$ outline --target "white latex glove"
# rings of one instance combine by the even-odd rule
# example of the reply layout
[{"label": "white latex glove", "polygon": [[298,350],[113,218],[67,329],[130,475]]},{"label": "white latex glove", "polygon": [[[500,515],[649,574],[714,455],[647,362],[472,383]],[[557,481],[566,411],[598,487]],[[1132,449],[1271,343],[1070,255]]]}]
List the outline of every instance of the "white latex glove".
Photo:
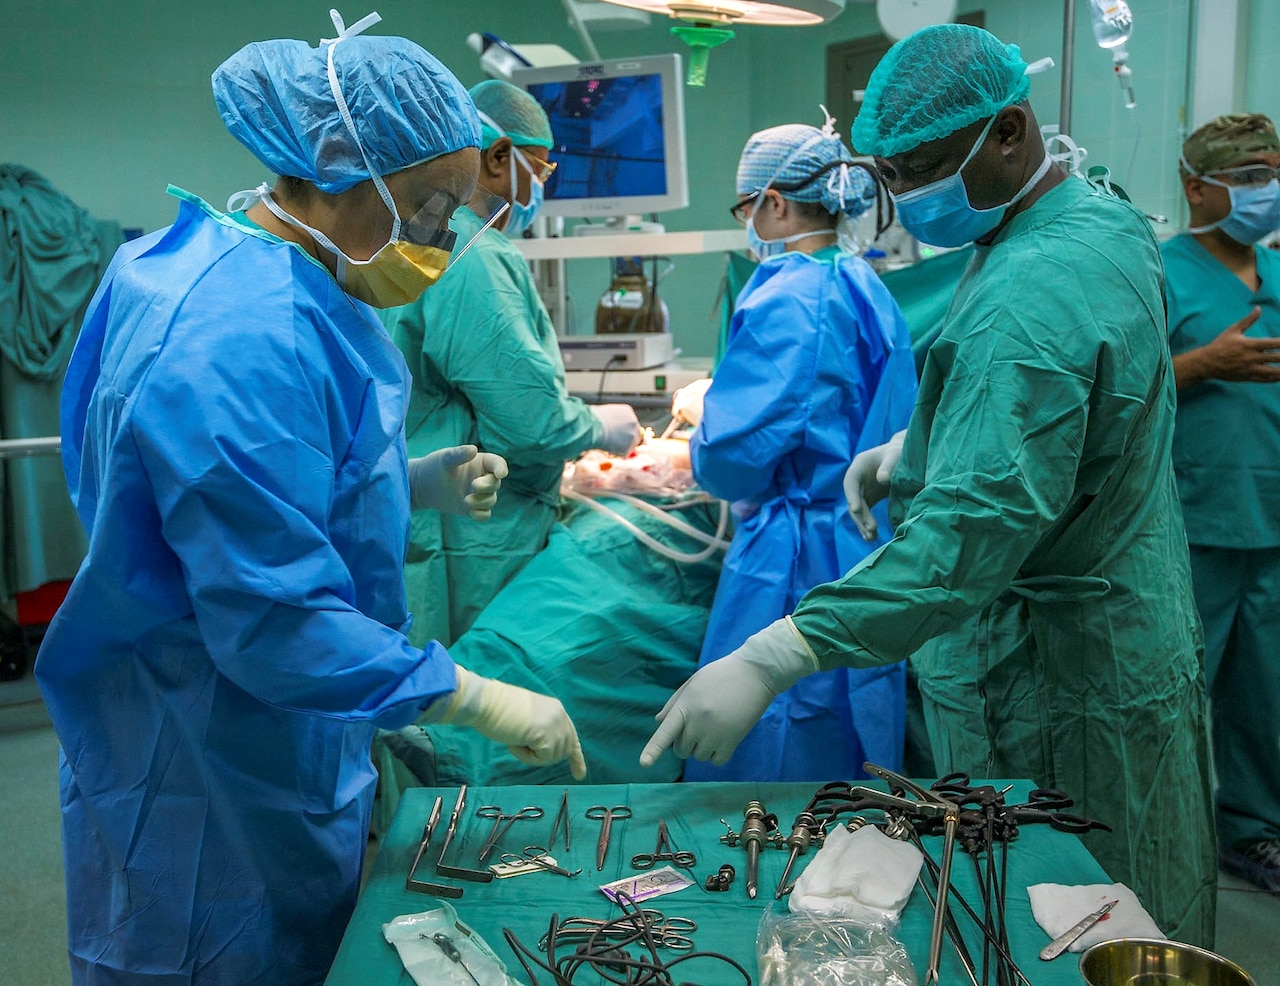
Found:
[{"label": "white latex glove", "polygon": [[602,426],[602,436],[598,447],[614,455],[626,456],[635,448],[641,437],[640,425],[634,409],[627,403],[590,405],[590,410]]},{"label": "white latex glove", "polygon": [[508,473],[507,463],[502,457],[493,453],[480,453],[474,444],[440,449],[425,456],[409,460],[408,467],[412,509],[432,509],[451,514],[469,514],[474,520],[488,520],[496,502],[501,481]]},{"label": "white latex glove", "polygon": [[878,524],[871,512],[874,506],[889,495],[891,477],[900,459],[905,431],[896,432],[888,442],[857,454],[848,468],[843,479],[843,487],[848,503],[849,512],[862,537],[869,542],[875,540],[878,534]]},{"label": "white latex glove", "polygon": [[650,767],[669,746],[679,757],[710,761],[717,766],[724,764],[775,697],[804,677],[819,670],[815,655],[788,615],[748,638],[737,650],[702,667],[675,692],[658,715],[659,726],[640,755],[640,765]]},{"label": "white latex glove", "polygon": [[671,413],[673,417],[682,419],[695,427],[700,423],[703,413],[705,395],[712,382],[710,378],[701,378],[675,391],[672,398]]},{"label": "white latex glove", "polygon": [[506,745],[512,754],[526,764],[547,765],[567,760],[573,777],[581,781],[586,775],[585,761],[575,727],[559,700],[493,679],[474,674],[461,667],[456,667],[457,688],[448,708],[439,721],[443,723],[468,726],[490,739]]}]

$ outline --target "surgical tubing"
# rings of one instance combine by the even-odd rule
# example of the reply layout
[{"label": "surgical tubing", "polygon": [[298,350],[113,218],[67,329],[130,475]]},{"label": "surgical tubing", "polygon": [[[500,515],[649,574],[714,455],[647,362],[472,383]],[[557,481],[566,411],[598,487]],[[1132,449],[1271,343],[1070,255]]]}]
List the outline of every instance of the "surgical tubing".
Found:
[{"label": "surgical tubing", "polygon": [[729,542],[722,538],[728,522],[728,505],[722,501],[720,518],[715,536],[705,534],[670,516],[658,508],[625,494],[608,494],[638,506],[660,518],[668,525],[707,546],[704,550],[693,553],[680,552],[663,544],[629,520],[603,504],[574,490],[564,489],[562,494],[574,501],[579,502],[619,523],[643,544],[662,555],[678,563],[693,564],[707,560],[718,550],[726,550]]},{"label": "surgical tubing", "polygon": [[[621,492],[614,492],[609,495],[654,516],[671,526],[676,530],[704,544],[727,547],[729,542],[723,539],[723,527],[718,528],[717,533],[713,535],[703,532],[674,515],[673,511],[683,508],[684,504],[673,504],[662,508],[634,495]],[[727,511],[727,504],[721,500],[722,515]],[[727,515],[723,523],[727,527]]]}]

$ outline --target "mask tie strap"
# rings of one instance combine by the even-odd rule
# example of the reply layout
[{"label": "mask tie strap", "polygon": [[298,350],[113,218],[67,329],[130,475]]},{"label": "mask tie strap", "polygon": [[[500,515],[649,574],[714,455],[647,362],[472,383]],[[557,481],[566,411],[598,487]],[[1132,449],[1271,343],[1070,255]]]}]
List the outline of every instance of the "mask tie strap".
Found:
[{"label": "mask tie strap", "polygon": [[393,218],[392,230],[388,242],[395,242],[399,237],[401,221],[393,199],[381,175],[372,165],[356,128],[346,100],[340,87],[334,62],[334,50],[345,40],[361,33],[381,20],[380,15],[373,11],[347,29],[343,24],[343,20],[337,10],[331,10],[330,14],[339,36],[334,39],[322,39],[321,43],[327,45],[327,73],[331,91],[343,122],[361,155],[371,179]]},{"label": "mask tie strap", "polygon": [[270,192],[269,186],[264,182],[257,187],[239,191],[231,195],[227,201],[226,212],[231,213],[242,211],[253,205],[264,201],[269,198]]}]

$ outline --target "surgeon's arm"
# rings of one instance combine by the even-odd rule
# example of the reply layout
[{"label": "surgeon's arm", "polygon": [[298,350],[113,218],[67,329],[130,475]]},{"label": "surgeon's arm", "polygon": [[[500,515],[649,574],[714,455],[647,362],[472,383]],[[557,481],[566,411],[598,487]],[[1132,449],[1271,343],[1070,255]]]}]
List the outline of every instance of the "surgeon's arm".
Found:
[{"label": "surgeon's arm", "polygon": [[[432,642],[424,651],[410,645],[403,634],[357,609],[381,598],[389,619],[396,619],[399,570],[395,558],[375,562],[361,585],[331,542],[331,524],[365,524],[370,553],[394,548],[394,537],[381,545],[377,517],[395,513],[396,484],[405,480],[392,472],[368,489],[369,505],[351,501],[341,516],[334,508],[335,475],[344,450],[332,448],[330,410],[321,405],[326,390],[303,379],[293,353],[266,348],[233,370],[228,359],[191,354],[186,367],[161,382],[158,369],[136,399],[131,434],[154,491],[164,537],[180,563],[185,587],[202,639],[219,671],[239,687],[265,702],[287,709],[396,727],[412,723],[429,703],[455,690],[455,667],[443,649]],[[378,400],[371,387],[363,400],[371,405]]]},{"label": "surgeon's arm", "polygon": [[[444,377],[470,401],[476,420],[478,446],[501,455],[513,464],[560,464],[600,444],[603,427],[583,401],[567,394],[558,350],[546,350],[540,338],[552,331],[539,301],[534,308],[515,284],[503,282],[501,269],[492,273],[492,293],[475,306],[476,323],[452,334],[446,349],[433,354]],[[432,346],[429,337],[423,347]]]},{"label": "surgeon's arm", "polygon": [[[918,414],[907,434],[903,463],[927,449],[925,482],[892,540],[840,580],[813,588],[797,606],[793,621],[822,667],[879,665],[903,660],[927,641],[986,606],[1007,588],[1039,540],[1071,502],[1087,427],[1092,383],[1091,368],[1064,367],[1061,353],[1038,350],[1034,342],[1043,326],[987,351],[983,340],[1003,335],[997,328],[977,326],[957,353],[929,432]],[[1017,359],[1000,357],[1014,348],[1020,350]]]},{"label": "surgeon's arm", "polygon": [[690,457],[697,485],[718,498],[733,501],[756,499],[770,489],[778,462],[801,445],[807,426],[821,334],[814,325],[813,300],[802,291],[789,292],[772,291],[765,306],[758,295],[733,315],[736,323],[726,355],[704,397],[701,421],[690,442]]}]

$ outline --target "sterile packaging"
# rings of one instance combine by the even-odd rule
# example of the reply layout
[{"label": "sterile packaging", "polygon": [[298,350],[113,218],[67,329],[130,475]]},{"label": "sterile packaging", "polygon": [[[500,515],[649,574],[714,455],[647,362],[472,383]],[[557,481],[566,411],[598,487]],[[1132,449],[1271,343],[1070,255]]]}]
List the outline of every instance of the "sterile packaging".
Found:
[{"label": "sterile packaging", "polygon": [[599,889],[612,901],[617,902],[619,894],[624,894],[631,903],[636,904],[657,897],[677,892],[694,885],[695,881],[685,873],[670,866],[666,866],[633,876],[620,879],[600,886]]},{"label": "sterile packaging", "polygon": [[397,949],[404,967],[418,986],[519,986],[519,982],[508,975],[505,967],[483,939],[458,919],[455,911],[447,902],[441,901],[441,907],[430,911],[399,916],[383,926],[384,938]]},{"label": "sterile packaging", "polygon": [[866,926],[850,920],[824,917],[807,912],[787,913],[767,911],[760,922],[756,949],[759,973],[759,986],[918,986],[915,970],[905,947],[883,928]]},{"label": "sterile packaging", "polygon": [[890,838],[874,825],[866,825],[851,833],[844,826],[837,826],[826,835],[824,843],[797,881],[788,901],[791,911],[804,911],[850,919],[868,925],[882,925],[895,923],[914,887],[922,862],[921,853],[911,844]]}]

